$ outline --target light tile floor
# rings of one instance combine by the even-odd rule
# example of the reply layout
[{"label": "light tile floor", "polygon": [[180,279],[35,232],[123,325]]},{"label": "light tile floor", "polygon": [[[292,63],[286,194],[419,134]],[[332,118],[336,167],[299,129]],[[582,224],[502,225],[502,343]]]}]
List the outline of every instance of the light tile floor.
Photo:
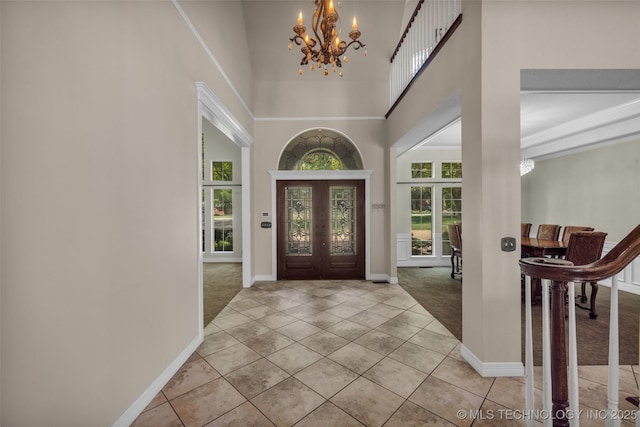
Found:
[{"label": "light tile floor", "polygon": [[[256,283],[252,288],[242,290],[206,328],[204,342],[133,423],[134,427],[195,426],[363,426],[445,426],[524,425],[524,378],[483,378],[459,355],[460,342],[398,285],[382,284],[365,281],[281,281]],[[580,371],[582,426],[604,425],[599,410],[607,407],[607,367],[583,366]],[[620,372],[620,410],[632,411],[636,408],[624,400],[627,395],[637,395],[638,367],[622,366]],[[540,386],[540,370],[536,369],[535,385]],[[541,391],[537,389],[536,402],[541,402]]]}]

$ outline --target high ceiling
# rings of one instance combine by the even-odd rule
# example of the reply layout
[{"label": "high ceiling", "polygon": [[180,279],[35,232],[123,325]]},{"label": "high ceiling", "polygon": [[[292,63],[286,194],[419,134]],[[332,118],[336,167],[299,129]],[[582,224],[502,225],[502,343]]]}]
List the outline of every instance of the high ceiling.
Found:
[{"label": "high ceiling", "polygon": [[[627,141],[640,136],[640,70],[523,70],[521,78],[522,89],[521,104],[521,145],[523,157],[538,159],[556,156],[612,143]],[[250,52],[252,73],[255,80],[272,82],[293,80],[314,81],[330,79],[343,83],[365,79],[377,82],[388,81],[388,69],[389,59],[415,5],[417,0],[336,0],[336,6],[342,21],[342,39],[349,33],[353,16],[357,16],[362,40],[367,46],[367,57],[360,51],[348,51],[350,61],[343,66],[344,78],[331,74],[325,77],[318,70],[311,72],[305,66],[302,77],[297,74],[301,53],[295,44],[290,52],[287,48],[299,11],[303,12],[304,24],[310,31],[310,18],[314,8],[312,0],[242,0]],[[409,133],[407,140],[396,143],[399,154],[418,145],[422,148],[460,148],[459,95],[454,95],[448,104]]]},{"label": "high ceiling", "polygon": [[[362,50],[356,51],[350,49],[347,53],[351,61],[343,66],[344,74],[343,78],[331,74],[326,77],[317,71],[311,72],[305,66],[302,79],[329,79],[345,81],[366,78],[378,80],[381,75],[387,80],[389,61],[407,21],[403,17],[405,6],[413,12],[415,1],[395,0],[335,0],[336,9],[340,17],[340,35],[343,40],[348,40],[353,17],[357,16],[359,30],[362,34],[360,40],[367,46],[367,58]],[[299,48],[294,44],[290,52],[287,48],[290,38],[295,35],[293,28],[297,23],[298,14],[302,12],[304,25],[311,34],[311,18],[314,8],[313,0],[243,0],[243,6],[254,79],[271,81],[295,79],[300,79],[297,72],[302,55]]]}]

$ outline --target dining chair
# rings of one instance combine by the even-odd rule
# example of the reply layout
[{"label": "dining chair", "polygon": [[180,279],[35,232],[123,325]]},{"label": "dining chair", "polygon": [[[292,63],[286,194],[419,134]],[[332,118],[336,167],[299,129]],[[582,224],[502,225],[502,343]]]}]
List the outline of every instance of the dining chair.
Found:
[{"label": "dining chair", "polygon": [[448,224],[448,228],[450,244],[451,248],[451,263],[452,267],[451,278],[455,278],[455,274],[463,275],[460,271],[460,266],[462,258],[462,244],[461,223],[456,223],[454,224]]},{"label": "dining chair", "polygon": [[575,232],[582,231],[594,231],[594,227],[578,226],[565,226],[563,230],[561,241],[562,241],[564,246],[568,246],[570,235]]},{"label": "dining chair", "polygon": [[532,224],[530,223],[521,223],[521,237],[529,237]]},{"label": "dining chair", "polygon": [[538,228],[537,235],[537,239],[546,240],[558,240],[561,227],[560,225],[550,224],[540,224]]},{"label": "dining chair", "polygon": [[[586,265],[594,262],[600,259],[607,234],[606,232],[592,231],[578,231],[570,234],[565,259],[572,262],[575,265]],[[585,309],[590,311],[589,317],[594,320],[598,316],[595,305],[598,288],[598,282],[590,282],[591,287],[590,306],[586,307],[576,304],[580,308]],[[581,295],[579,296],[581,304],[587,302],[586,291],[586,283],[581,283]]]}]

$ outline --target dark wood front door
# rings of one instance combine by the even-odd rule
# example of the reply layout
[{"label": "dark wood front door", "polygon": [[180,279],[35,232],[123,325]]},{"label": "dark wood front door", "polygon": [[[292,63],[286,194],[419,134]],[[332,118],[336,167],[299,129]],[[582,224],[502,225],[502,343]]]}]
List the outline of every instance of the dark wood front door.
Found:
[{"label": "dark wood front door", "polygon": [[277,244],[278,278],[282,280],[301,279],[365,279],[364,232],[364,181],[354,180],[311,181],[277,181]]}]

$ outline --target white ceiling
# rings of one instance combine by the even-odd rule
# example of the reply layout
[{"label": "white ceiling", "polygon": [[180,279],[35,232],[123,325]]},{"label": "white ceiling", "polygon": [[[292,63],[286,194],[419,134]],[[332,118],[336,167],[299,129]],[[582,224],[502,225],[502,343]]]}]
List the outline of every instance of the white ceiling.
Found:
[{"label": "white ceiling", "polygon": [[[640,92],[576,92],[572,93],[547,91],[548,92],[523,92],[521,96],[521,141],[522,157],[541,159],[559,156],[640,138]],[[420,142],[417,148],[430,149],[445,149],[460,148],[461,136],[461,126],[459,118],[439,129]]]},{"label": "white ceiling", "polygon": [[[640,139],[640,70],[523,70],[521,100],[521,143],[522,157],[532,158],[537,160],[565,155],[607,145]],[[414,148],[433,149],[460,148],[461,134],[459,103],[453,102],[449,109],[449,116],[453,118],[435,132],[431,132]]]}]

